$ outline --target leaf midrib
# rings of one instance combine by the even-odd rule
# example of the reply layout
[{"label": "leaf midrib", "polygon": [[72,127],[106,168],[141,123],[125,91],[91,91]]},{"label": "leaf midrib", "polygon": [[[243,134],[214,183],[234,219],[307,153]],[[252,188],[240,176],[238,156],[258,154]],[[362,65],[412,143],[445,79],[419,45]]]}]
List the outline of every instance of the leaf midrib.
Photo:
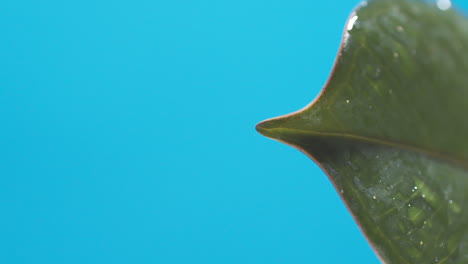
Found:
[{"label": "leaf midrib", "polygon": [[434,158],[441,160],[462,168],[468,171],[468,160],[452,156],[447,153],[439,152],[414,145],[392,141],[387,139],[376,138],[348,133],[338,132],[324,132],[290,128],[284,128],[278,127],[276,128],[269,128],[265,129],[263,134],[266,136],[287,144],[289,142],[279,139],[276,135],[285,135],[290,134],[325,138],[329,137],[350,140],[354,140],[360,142],[374,144],[415,152]]}]

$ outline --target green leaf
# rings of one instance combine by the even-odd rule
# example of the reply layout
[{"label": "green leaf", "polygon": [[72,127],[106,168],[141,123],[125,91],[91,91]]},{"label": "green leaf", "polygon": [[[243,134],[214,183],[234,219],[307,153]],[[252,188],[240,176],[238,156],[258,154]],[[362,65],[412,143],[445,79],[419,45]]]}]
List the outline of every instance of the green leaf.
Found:
[{"label": "green leaf", "polygon": [[309,105],[297,112],[259,123],[256,128],[261,134],[292,146],[303,152],[316,162],[326,173],[380,259],[386,263],[468,263],[468,34],[468,21],[454,10],[421,2],[406,0],[374,0],[360,5],[348,20],[339,53],[330,77],[320,95]]}]

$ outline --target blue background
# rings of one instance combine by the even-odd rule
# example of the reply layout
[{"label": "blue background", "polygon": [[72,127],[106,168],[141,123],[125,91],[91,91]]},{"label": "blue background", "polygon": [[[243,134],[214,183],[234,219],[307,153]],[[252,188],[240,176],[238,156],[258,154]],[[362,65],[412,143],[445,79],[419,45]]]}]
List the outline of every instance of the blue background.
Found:
[{"label": "blue background", "polygon": [[0,263],[244,263],[379,263],[323,173],[306,157],[293,149],[262,137],[254,131],[254,125],[264,119],[297,110],[314,98],[326,80],[333,63],[346,19],[358,1],[252,0],[223,1],[207,0],[190,1],[186,0],[50,1],[4,0],[0,5]]}]

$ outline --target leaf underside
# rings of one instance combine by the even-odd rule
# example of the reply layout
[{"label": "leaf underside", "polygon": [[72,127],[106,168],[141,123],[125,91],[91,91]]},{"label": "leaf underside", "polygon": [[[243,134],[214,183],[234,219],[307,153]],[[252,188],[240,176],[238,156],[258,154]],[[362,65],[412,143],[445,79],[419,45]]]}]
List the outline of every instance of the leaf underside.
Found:
[{"label": "leaf underside", "polygon": [[468,179],[468,70],[468,21],[454,10],[441,10],[430,4],[408,0],[375,0],[361,4],[349,18],[333,71],[321,94],[310,105],[295,113],[265,121],[257,125],[257,130],[264,135],[295,147],[316,161],[328,176],[382,262],[393,263],[468,263]]}]

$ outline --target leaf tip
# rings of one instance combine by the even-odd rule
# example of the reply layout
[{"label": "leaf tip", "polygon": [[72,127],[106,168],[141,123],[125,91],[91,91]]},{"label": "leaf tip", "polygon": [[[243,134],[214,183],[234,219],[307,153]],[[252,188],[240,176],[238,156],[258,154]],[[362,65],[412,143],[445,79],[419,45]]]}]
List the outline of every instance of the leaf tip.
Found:
[{"label": "leaf tip", "polygon": [[275,117],[277,118],[273,118],[265,120],[259,123],[255,126],[257,132],[266,137],[276,140],[280,140],[282,137],[281,133],[282,121],[281,117]]},{"label": "leaf tip", "polygon": [[265,121],[260,122],[256,124],[255,128],[258,133],[266,137],[272,137],[270,136],[271,132],[271,128],[270,130],[271,125],[269,120],[265,120]]}]

